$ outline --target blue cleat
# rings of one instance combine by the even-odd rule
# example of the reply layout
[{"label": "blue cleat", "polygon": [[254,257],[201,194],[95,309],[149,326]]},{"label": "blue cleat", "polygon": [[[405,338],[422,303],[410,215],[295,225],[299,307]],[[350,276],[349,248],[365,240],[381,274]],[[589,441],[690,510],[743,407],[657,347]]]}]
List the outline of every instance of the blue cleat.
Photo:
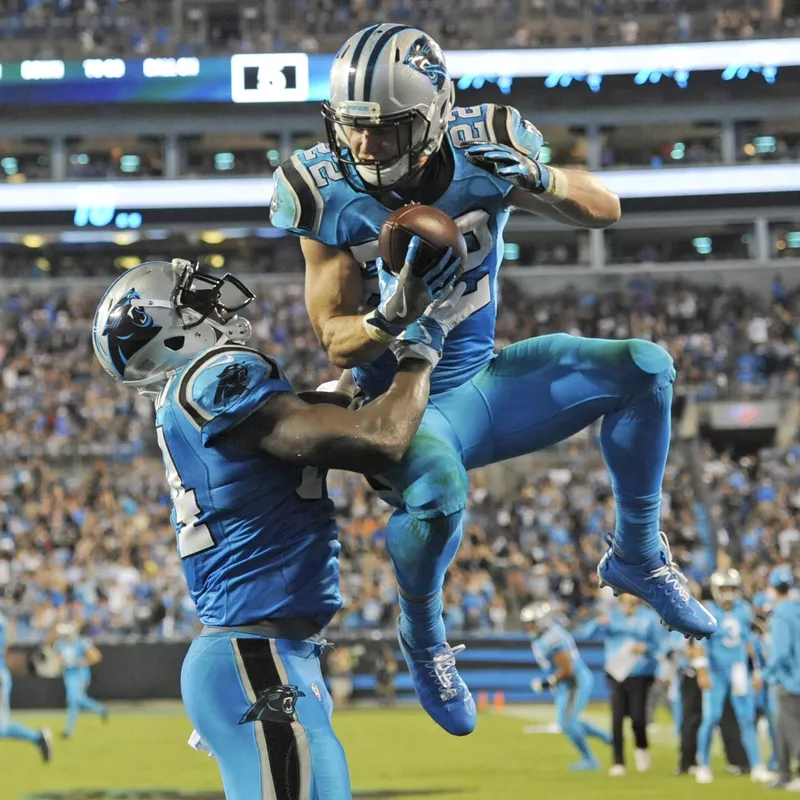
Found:
[{"label": "blue cleat", "polygon": [[577,762],[570,765],[568,769],[571,771],[596,771],[600,769],[600,765],[597,759],[593,757],[584,758]]},{"label": "blue cleat", "polygon": [[717,621],[705,607],[690,594],[687,580],[672,560],[667,537],[661,533],[663,547],[656,556],[641,564],[633,565],[624,563],[613,553],[613,534],[607,534],[605,540],[609,548],[599,565],[597,571],[601,587],[608,585],[614,590],[614,594],[630,594],[637,597],[653,609],[669,629],[678,631],[686,636],[700,639],[709,637],[717,630]]},{"label": "blue cleat", "polygon": [[455,656],[466,648],[463,644],[451,648],[446,642],[433,647],[415,651],[411,650],[403,638],[398,625],[398,641],[409,670],[416,694],[423,708],[434,721],[447,732],[456,736],[464,736],[473,732],[477,723],[477,714],[474,701],[466,684],[457,672],[455,664]]}]

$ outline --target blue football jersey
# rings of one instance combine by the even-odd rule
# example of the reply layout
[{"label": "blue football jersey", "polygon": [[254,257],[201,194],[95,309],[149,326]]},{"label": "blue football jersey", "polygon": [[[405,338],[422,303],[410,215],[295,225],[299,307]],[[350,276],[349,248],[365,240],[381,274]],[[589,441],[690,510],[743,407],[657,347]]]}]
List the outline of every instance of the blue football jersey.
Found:
[{"label": "blue football jersey", "polygon": [[53,649],[60,656],[64,670],[86,667],[88,665],[87,656],[92,647],[92,642],[88,639],[83,637],[79,637],[74,639],[59,639],[54,642]]},{"label": "blue football jersey", "polygon": [[716,619],[719,626],[717,632],[706,641],[705,645],[710,669],[719,672],[727,673],[735,663],[748,663],[748,644],[752,642],[751,625],[752,614],[749,604],[744,601],[739,601],[734,604],[731,610],[727,611],[715,603],[708,604],[708,609]]},{"label": "blue football jersey", "polygon": [[0,614],[0,670],[5,669],[5,655],[8,638],[8,623],[6,617],[2,614]]},{"label": "blue football jersey", "polygon": [[577,674],[584,669],[585,665],[581,658],[573,637],[561,625],[552,624],[547,630],[531,642],[531,647],[534,657],[542,671],[547,675],[553,674],[556,670],[553,659],[556,654],[565,651],[569,653],[573,664],[573,670]]},{"label": "blue football jersey", "polygon": [[[493,358],[497,292],[497,275],[504,249],[503,232],[510,213],[507,200],[512,185],[467,162],[463,149],[477,142],[498,142],[536,158],[543,142],[540,132],[511,107],[488,104],[473,107],[454,107],[443,142],[444,155],[452,165],[452,178],[439,198],[430,203],[452,217],[466,238],[469,253],[463,279],[468,286],[453,315],[455,324],[446,341],[443,356],[431,377],[431,393],[440,393],[459,386],[480,371]],[[383,204],[376,196],[354,190],[341,173],[327,144],[320,144],[288,160],[276,171],[271,213],[272,224],[337,248],[347,249],[360,264],[364,280],[363,314],[379,304],[379,292],[376,261],[379,256],[378,237],[382,225],[393,209]],[[388,351],[377,360],[352,371],[356,381],[369,398],[386,391],[396,369],[395,357]]]},{"label": "blue football jersey", "polygon": [[204,625],[238,626],[266,619],[311,619],[323,628],[342,605],[338,585],[338,542],[333,503],[327,497],[324,474],[315,468],[292,465],[264,452],[249,452],[220,436],[248,418],[274,394],[294,390],[275,362],[257,351],[239,345],[225,344],[204,350],[173,376],[156,401],[157,438],[164,460],[173,503],[172,519],[187,586]]}]

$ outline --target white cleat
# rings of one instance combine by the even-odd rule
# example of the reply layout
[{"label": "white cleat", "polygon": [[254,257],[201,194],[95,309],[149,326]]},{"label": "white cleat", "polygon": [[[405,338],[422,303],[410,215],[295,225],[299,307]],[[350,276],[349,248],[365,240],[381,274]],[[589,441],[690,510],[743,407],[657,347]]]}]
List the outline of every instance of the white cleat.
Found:
[{"label": "white cleat", "polygon": [[757,765],[751,768],[750,777],[751,781],[755,783],[768,783],[774,780],[777,776],[762,765]]},{"label": "white cleat", "polygon": [[709,784],[713,782],[713,774],[708,766],[698,766],[695,775],[696,782],[700,784]]},{"label": "white cleat", "polygon": [[649,771],[651,767],[651,758],[648,750],[637,748],[634,753],[634,758],[637,771],[641,773]]},{"label": "white cleat", "polygon": [[800,778],[796,778],[785,785],[785,790],[792,792],[796,792],[800,793]]},{"label": "white cleat", "polygon": [[620,777],[626,775],[626,769],[624,765],[619,764],[615,764],[610,767],[608,774],[612,777]]}]

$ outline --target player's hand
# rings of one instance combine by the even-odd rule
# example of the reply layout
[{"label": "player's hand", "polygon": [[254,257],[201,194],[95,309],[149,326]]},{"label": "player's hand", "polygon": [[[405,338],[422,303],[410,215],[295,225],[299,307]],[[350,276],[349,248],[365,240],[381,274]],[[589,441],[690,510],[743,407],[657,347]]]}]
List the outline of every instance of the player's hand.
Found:
[{"label": "player's hand", "polygon": [[430,305],[445,298],[462,272],[461,259],[453,256],[452,248],[445,249],[434,264],[423,264],[420,260],[421,239],[412,236],[406,255],[404,266],[396,277],[386,269],[382,259],[378,259],[381,300],[380,304],[370,319],[370,323],[394,337],[399,336],[407,326],[419,319]]},{"label": "player's hand", "polygon": [[761,673],[754,673],[752,677],[752,685],[755,693],[760,693],[764,686],[764,682],[760,674]]},{"label": "player's hand", "polygon": [[544,686],[542,680],[537,678],[532,679],[530,684],[532,691],[536,694],[541,694],[544,690]]},{"label": "player's hand", "polygon": [[391,347],[399,362],[405,358],[421,358],[428,361],[435,368],[442,355],[445,340],[455,323],[455,309],[466,288],[465,283],[460,282],[426,309],[424,314],[404,331]]},{"label": "player's hand", "polygon": [[703,691],[709,691],[712,687],[712,683],[709,675],[707,671],[697,672],[697,679],[698,687]]},{"label": "player's hand", "polygon": [[481,143],[472,145],[465,152],[466,159],[472,164],[481,168],[521,189],[535,194],[539,194],[547,190],[550,182],[550,172],[547,167],[534,159],[524,155],[512,148],[505,145],[492,143]]}]

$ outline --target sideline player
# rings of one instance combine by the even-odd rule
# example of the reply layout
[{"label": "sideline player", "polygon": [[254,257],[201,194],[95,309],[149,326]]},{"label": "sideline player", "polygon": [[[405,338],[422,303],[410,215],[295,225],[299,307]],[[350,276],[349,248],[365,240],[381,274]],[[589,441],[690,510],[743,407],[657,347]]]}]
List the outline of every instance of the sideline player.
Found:
[{"label": "sideline player", "polygon": [[[249,322],[236,314],[255,297],[237,278],[207,276],[186,260],[140,264],[113,283],[101,301],[92,326],[95,352],[108,374],[155,400],[157,433],[173,501],[173,522],[186,579],[204,629],[191,645],[183,666],[181,688],[188,715],[203,742],[220,764],[227,800],[252,800],[256,798],[344,800],[351,797],[345,754],[330,725],[332,704],[321,674],[318,656],[326,643],[317,635],[342,605],[338,585],[338,535],[324,474],[329,467],[364,472],[376,464],[383,470],[400,460],[418,426],[428,398],[429,374],[444,344],[438,328],[430,326],[426,344],[409,340],[395,347],[399,365],[391,387],[379,400],[356,412],[332,405],[313,393],[303,402],[272,358],[245,346],[251,331]],[[436,295],[446,305],[443,284]]]},{"label": "sideline player", "polygon": [[620,201],[597,178],[584,171],[559,169],[538,161],[543,136],[512,107],[487,104],[468,108],[454,106],[454,89],[439,45],[421,30],[404,25],[380,24],[364,29],[346,41],[333,60],[329,101],[322,105],[329,141],[292,157],[276,171],[271,223],[299,235],[306,264],[306,304],[317,335],[333,364],[350,369],[367,399],[383,393],[395,369],[390,344],[419,330],[404,310],[413,306],[404,279],[378,289],[379,229],[392,210],[412,202],[434,205],[455,220],[467,239],[469,254],[463,270],[467,291],[443,322],[452,332],[431,382],[431,401],[419,432],[401,464],[379,476],[390,486],[397,510],[389,522],[386,539],[400,589],[399,641],[420,701],[432,718],[453,735],[470,734],[477,721],[474,701],[455,667],[458,650],[447,644],[441,604],[444,575],[460,544],[468,470],[535,451],[567,438],[602,416],[601,443],[616,500],[616,527],[599,570],[601,582],[645,599],[669,626],[695,638],[711,635],[717,623],[690,594],[659,529],[661,490],[670,437],[673,366],[669,353],[649,340],[606,341],[556,334],[519,342],[494,355],[498,271],[503,251],[503,231],[513,207],[570,225],[602,229],[620,219]]},{"label": "sideline player", "polygon": [[0,612],[0,739],[14,739],[31,742],[37,746],[44,761],[49,763],[52,753],[52,738],[50,730],[46,728],[35,731],[11,720],[10,707],[10,697],[12,685],[11,674],[6,665],[5,660],[6,647],[8,642],[10,624],[6,617]]},{"label": "sideline player", "polygon": [[594,771],[600,769],[600,764],[592,752],[587,741],[588,737],[597,737],[610,746],[612,739],[611,734],[580,718],[589,702],[594,679],[590,669],[582,659],[572,636],[555,619],[552,608],[548,602],[538,601],[525,606],[519,613],[523,628],[530,638],[533,655],[545,675],[545,679],[532,679],[531,686],[535,694],[541,693],[546,689],[552,690],[555,702],[558,726],[579,752],[581,759],[568,768],[574,771]]},{"label": "sideline player", "polygon": [[751,631],[751,609],[741,596],[741,577],[736,569],[724,569],[711,574],[710,585],[714,601],[709,607],[719,624],[719,632],[706,643],[696,645],[690,655],[692,666],[697,670],[697,682],[703,693],[703,716],[698,735],[698,762],[696,777],[697,783],[711,783],[714,778],[709,765],[712,734],[721,721],[726,702],[729,696],[739,725],[741,740],[751,767],[750,776],[752,781],[766,783],[774,777],[763,764],[760,753],[756,724],[756,693],[761,690],[763,683],[757,671],[751,674],[748,664],[749,659],[756,663]]},{"label": "sideline player", "polygon": [[97,714],[106,723],[109,717],[106,707],[88,695],[88,689],[91,679],[91,667],[102,661],[102,654],[88,638],[80,636],[78,626],[74,622],[58,623],[55,630],[55,639],[52,646],[60,661],[65,688],[67,708],[67,722],[61,738],[69,738],[74,732],[80,711],[85,710]]}]

